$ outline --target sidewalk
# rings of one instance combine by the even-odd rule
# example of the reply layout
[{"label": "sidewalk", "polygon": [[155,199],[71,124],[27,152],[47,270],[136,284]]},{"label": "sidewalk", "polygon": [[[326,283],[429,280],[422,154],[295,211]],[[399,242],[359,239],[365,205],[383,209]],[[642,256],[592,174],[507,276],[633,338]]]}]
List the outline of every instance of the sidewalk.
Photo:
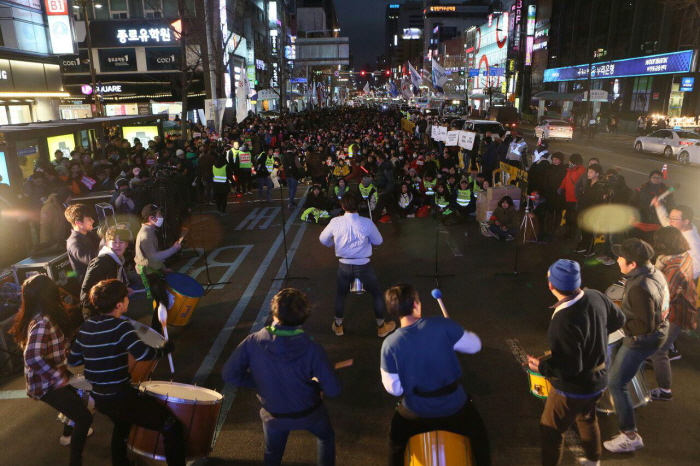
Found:
[{"label": "sidewalk", "polygon": [[[627,133],[619,132],[615,134],[601,131],[598,131],[595,136],[595,140],[603,140],[617,143],[628,144],[631,148],[637,136],[637,133]],[[585,129],[576,128],[574,132],[574,139],[579,141],[587,139],[587,133]],[[518,128],[526,132],[534,132],[535,125],[522,122]]]}]

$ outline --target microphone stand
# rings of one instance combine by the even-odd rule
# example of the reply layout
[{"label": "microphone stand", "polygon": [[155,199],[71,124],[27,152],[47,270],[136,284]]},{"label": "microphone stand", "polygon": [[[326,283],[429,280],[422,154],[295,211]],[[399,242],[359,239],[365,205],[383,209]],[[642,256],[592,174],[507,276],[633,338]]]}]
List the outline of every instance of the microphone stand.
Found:
[{"label": "microphone stand", "polygon": [[439,220],[439,208],[435,207],[436,232],[435,235],[435,249],[434,274],[419,274],[415,277],[428,278],[432,278],[435,280],[437,288],[440,288],[440,278],[454,277],[454,274],[439,274],[438,263],[439,236],[441,224]]},{"label": "microphone stand", "polygon": [[[203,240],[204,236],[203,229],[203,214],[202,210],[205,204],[200,204],[199,209],[199,224],[198,229],[201,240],[202,251],[202,255],[201,255],[204,259],[205,271],[206,279],[206,283],[202,284],[205,288],[204,295],[205,297],[215,286],[222,285],[226,285],[231,283],[231,281],[217,282],[213,282],[211,281],[209,265],[208,264],[208,254]],[[196,244],[193,244],[193,248],[196,254]]]},{"label": "microphone stand", "polygon": [[289,273],[288,250],[287,246],[286,229],[286,219],[284,202],[283,191],[281,186],[279,192],[280,193],[279,197],[281,209],[282,221],[282,227],[283,243],[284,253],[285,273],[283,277],[277,278],[273,278],[272,281],[282,280],[286,286],[287,283],[292,280],[308,280],[308,277],[296,276],[291,276]]},{"label": "microphone stand", "polygon": [[[529,272],[522,272],[518,271],[519,246],[520,240],[519,242],[517,238],[514,240],[515,244],[515,252],[514,263],[512,272],[499,272],[494,274],[494,276],[499,276],[514,277],[521,276]],[[529,198],[526,196],[525,215],[523,222],[520,224],[519,234],[522,229],[523,233],[523,242],[524,244],[524,239],[527,228],[527,224],[525,221],[529,212]],[[523,226],[525,227],[523,231]]]}]

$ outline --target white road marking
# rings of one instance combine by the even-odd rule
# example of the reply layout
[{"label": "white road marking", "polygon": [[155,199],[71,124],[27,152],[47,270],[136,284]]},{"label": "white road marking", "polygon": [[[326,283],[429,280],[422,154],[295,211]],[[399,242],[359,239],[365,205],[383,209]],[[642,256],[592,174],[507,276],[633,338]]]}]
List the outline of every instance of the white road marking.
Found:
[{"label": "white road marking", "polygon": [[[253,245],[232,245],[218,248],[207,254],[208,267],[211,272],[211,268],[226,267],[226,272],[217,280],[221,282],[226,282],[235,272],[253,247]],[[241,247],[243,250],[233,262],[218,262],[216,258],[220,252],[229,249],[240,249]],[[180,269],[180,273],[187,273],[202,256],[197,256],[192,258],[184,265]],[[190,272],[190,277],[195,278],[203,272],[206,272],[206,265]],[[222,289],[225,285],[223,284],[212,287],[212,289]],[[200,248],[195,248],[201,255],[204,251]]]},{"label": "white road marking", "polygon": [[445,229],[445,227],[441,224],[438,228],[440,232],[446,234],[445,239],[450,249],[455,257],[463,257],[463,254],[459,247],[454,240],[451,235],[449,231]]},{"label": "white road marking", "polygon": [[3,391],[0,391],[0,400],[23,399],[29,399],[26,390],[7,390]]}]

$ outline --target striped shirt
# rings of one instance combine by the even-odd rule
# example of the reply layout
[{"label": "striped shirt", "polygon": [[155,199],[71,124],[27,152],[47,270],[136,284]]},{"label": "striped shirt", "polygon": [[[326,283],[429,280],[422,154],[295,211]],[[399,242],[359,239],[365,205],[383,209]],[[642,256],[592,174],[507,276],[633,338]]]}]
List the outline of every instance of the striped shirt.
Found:
[{"label": "striped shirt", "polygon": [[136,361],[151,360],[159,358],[164,355],[162,348],[152,347],[140,340],[132,324],[126,318],[118,318],[108,315],[99,315],[88,320],[82,326],[68,356],[68,365],[73,366],[84,364],[84,376],[93,386],[92,394],[99,396],[113,396],[128,393],[131,389],[131,377],[129,373],[128,353],[132,355]]},{"label": "striped shirt", "polygon": [[37,314],[30,323],[28,329],[28,338],[24,353],[24,370],[28,396],[35,399],[40,399],[50,390],[67,382],[69,378],[69,373],[65,364],[66,356],[66,344],[64,335],[58,327],[45,315]]}]

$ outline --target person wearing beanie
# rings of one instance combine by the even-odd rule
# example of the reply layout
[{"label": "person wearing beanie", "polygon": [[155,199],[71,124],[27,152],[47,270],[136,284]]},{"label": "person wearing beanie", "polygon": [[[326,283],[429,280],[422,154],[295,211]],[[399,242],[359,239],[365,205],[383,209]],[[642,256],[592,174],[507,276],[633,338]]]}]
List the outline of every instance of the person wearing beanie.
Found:
[{"label": "person wearing beanie", "polygon": [[599,465],[602,450],[599,426],[596,415],[596,405],[607,385],[608,374],[606,366],[608,335],[624,326],[625,317],[621,310],[606,296],[599,291],[581,288],[581,272],[579,264],[575,261],[560,259],[551,265],[547,274],[549,291],[557,298],[547,336],[551,356],[547,358],[528,357],[529,370],[540,373],[549,380],[554,388],[549,394],[540,421],[542,436],[542,466],[555,466],[560,464],[563,446],[563,435],[575,421],[577,425],[585,455],[580,464]]},{"label": "person wearing beanie", "polygon": [[631,452],[644,446],[641,436],[637,432],[636,419],[632,399],[628,389],[628,383],[634,378],[647,358],[651,357],[666,341],[669,329],[668,317],[670,305],[670,293],[664,274],[649,262],[655,253],[651,245],[638,238],[628,238],[621,244],[614,245],[611,250],[618,257],[617,262],[626,280],[621,308],[626,318],[623,343],[612,363],[609,386],[616,410],[620,434],[603,443],[606,449],[616,453]]}]

